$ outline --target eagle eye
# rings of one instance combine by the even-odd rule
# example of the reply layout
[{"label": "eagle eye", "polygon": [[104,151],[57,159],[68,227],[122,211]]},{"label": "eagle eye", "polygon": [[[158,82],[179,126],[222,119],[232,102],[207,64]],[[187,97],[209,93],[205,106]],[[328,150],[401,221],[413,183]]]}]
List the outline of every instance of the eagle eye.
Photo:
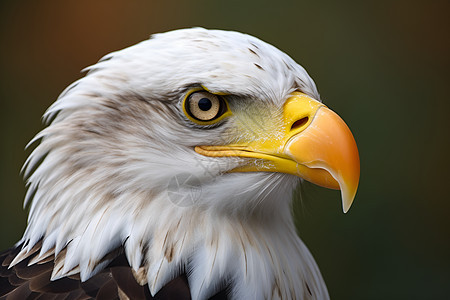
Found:
[{"label": "eagle eye", "polygon": [[195,91],[187,95],[184,101],[183,105],[183,109],[188,118],[197,123],[203,125],[207,125],[212,124],[219,120],[228,111],[228,107],[226,102],[221,96],[208,92],[204,90]]}]

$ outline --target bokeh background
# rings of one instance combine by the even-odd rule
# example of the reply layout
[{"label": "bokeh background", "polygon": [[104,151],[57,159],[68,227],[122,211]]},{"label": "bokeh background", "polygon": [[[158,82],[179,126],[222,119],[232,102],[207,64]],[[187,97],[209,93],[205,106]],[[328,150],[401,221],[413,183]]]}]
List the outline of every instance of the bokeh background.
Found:
[{"label": "bokeh background", "polygon": [[106,53],[126,47],[147,38],[150,34],[180,28],[196,26],[235,30],[252,34],[282,49],[304,66],[315,80],[324,101],[344,118],[352,130],[359,146],[362,171],[359,191],[349,214],[342,214],[339,192],[326,190],[307,183],[302,191],[303,201],[294,203],[299,233],[316,258],[333,299],[448,299],[450,291],[450,198],[448,193],[449,179],[450,112],[449,97],[450,42],[449,1],[388,1],[384,0],[370,1],[269,1],[218,1],[198,0],[186,1],[114,0],[16,1],[0,0],[0,249],[6,249],[20,238],[26,225],[26,213],[21,209],[25,189],[19,171],[29,152],[23,147],[42,128],[41,115],[67,85],[82,76],[81,69],[95,62]]}]

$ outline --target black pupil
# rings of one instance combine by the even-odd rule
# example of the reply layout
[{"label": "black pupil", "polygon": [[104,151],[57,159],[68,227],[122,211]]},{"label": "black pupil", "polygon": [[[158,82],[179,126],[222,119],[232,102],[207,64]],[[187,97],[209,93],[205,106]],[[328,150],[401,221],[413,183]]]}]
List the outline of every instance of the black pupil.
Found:
[{"label": "black pupil", "polygon": [[212,108],[212,103],[210,99],[206,98],[201,98],[198,103],[198,107],[203,111],[207,111]]}]

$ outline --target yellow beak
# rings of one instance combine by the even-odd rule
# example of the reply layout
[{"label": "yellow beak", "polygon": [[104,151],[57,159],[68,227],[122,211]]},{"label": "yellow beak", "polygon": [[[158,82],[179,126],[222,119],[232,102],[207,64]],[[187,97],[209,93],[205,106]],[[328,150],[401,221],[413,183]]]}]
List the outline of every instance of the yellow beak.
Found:
[{"label": "yellow beak", "polygon": [[279,172],[293,174],[313,183],[324,187],[341,190],[343,208],[344,212],[348,211],[353,201],[358,187],[360,171],[359,155],[355,141],[350,130],[340,117],[321,103],[302,93],[296,92],[286,101],[283,110],[283,128],[270,136],[258,139],[241,144],[234,144],[223,146],[195,146],[195,151],[200,154],[213,157],[237,156],[256,159],[249,163],[232,170],[232,172],[247,172],[256,171]]}]

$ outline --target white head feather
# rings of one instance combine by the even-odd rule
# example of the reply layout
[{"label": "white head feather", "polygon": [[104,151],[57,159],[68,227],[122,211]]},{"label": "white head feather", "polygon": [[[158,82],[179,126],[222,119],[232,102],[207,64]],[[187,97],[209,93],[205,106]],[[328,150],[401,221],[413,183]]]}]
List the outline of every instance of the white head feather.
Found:
[{"label": "white head feather", "polygon": [[[285,54],[265,42],[242,33],[194,28],[154,35],[148,40],[126,49],[109,54],[88,70],[87,76],[70,85],[44,115],[52,122],[34,140],[41,140],[24,166],[29,186],[25,204],[31,202],[28,226],[21,243],[25,243],[24,249],[13,264],[21,260],[35,244],[42,240],[40,259],[52,254],[58,257],[52,279],[79,272],[83,281],[90,278],[110,261],[105,255],[123,245],[129,262],[141,283],[147,282],[153,294],[181,271],[187,271],[193,299],[205,299],[228,283],[233,299],[294,298],[324,299],[328,295],[319,271],[311,255],[296,234],[291,214],[291,195],[299,179],[290,175],[274,173],[225,173],[242,163],[242,159],[205,157],[192,150],[195,145],[230,142],[237,138],[232,132],[234,122],[207,129],[192,125],[182,113],[181,102],[187,90],[200,85],[215,93],[228,93],[240,98],[242,106],[268,106],[280,108],[291,92],[297,89],[319,100],[315,85],[304,69]],[[173,185],[179,179],[185,179],[188,173],[196,189],[185,185]]]}]

